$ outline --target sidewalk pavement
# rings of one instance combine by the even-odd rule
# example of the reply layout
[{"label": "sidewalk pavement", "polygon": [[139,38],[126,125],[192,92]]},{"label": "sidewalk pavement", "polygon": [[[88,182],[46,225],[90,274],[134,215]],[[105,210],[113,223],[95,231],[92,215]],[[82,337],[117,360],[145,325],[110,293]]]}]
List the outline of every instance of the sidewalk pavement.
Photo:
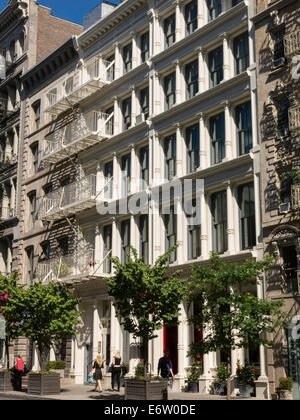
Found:
[{"label": "sidewalk pavement", "polygon": [[[62,387],[60,394],[41,396],[33,396],[38,399],[49,400],[101,400],[120,401],[124,400],[124,387],[121,388],[120,392],[108,390],[105,390],[101,393],[97,392],[93,392],[94,386],[92,385],[68,385]],[[177,401],[184,400],[189,401],[210,400],[226,400],[226,396],[219,396],[207,394],[176,392],[169,392],[168,397],[168,401],[177,400]],[[16,391],[0,392],[0,398],[5,400],[5,396],[10,399],[22,397],[26,398],[28,395],[26,389],[21,392]],[[232,400],[247,400],[248,398],[233,397]],[[249,398],[249,400],[258,400],[258,398]]]}]

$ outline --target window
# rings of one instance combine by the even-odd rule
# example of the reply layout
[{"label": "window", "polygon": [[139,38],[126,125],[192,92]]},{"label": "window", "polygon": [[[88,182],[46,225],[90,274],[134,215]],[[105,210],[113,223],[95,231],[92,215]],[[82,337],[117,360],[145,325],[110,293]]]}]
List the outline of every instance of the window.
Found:
[{"label": "window", "polygon": [[224,253],[227,249],[227,200],[226,191],[221,191],[223,192],[216,193],[212,195],[211,200],[213,224],[213,245],[214,251],[220,254]]},{"label": "window", "polygon": [[236,124],[238,132],[238,139],[239,155],[248,154],[252,148],[252,129],[251,106],[251,102],[246,103],[241,105],[236,108]]},{"label": "window", "polygon": [[198,14],[197,1],[192,1],[192,2],[186,5],[185,8],[185,19],[187,31],[187,34],[191,34],[193,32],[197,29],[197,16]]},{"label": "window", "polygon": [[129,44],[123,48],[123,57],[124,69],[124,73],[128,73],[132,68],[132,43]]},{"label": "window", "polygon": [[50,257],[51,248],[50,241],[45,241],[41,243],[41,253],[40,260],[48,260]]},{"label": "window", "polygon": [[26,260],[27,272],[27,281],[30,285],[31,284],[33,283],[34,275],[34,247],[30,247],[26,249],[27,262]]},{"label": "window", "polygon": [[150,55],[149,46],[149,32],[145,32],[141,37],[141,62],[143,63],[148,60]]},{"label": "window", "polygon": [[141,189],[144,189],[149,183],[149,148],[150,147],[146,146],[140,149],[140,157],[141,177],[142,182],[143,180],[143,185],[141,185]]},{"label": "window", "polygon": [[224,112],[210,119],[210,134],[212,145],[212,164],[216,164],[221,162],[225,157],[225,127]]},{"label": "window", "polygon": [[113,135],[114,131],[114,107],[109,107],[111,108],[106,109],[105,113],[110,117],[107,119],[105,129],[107,134]]},{"label": "window", "polygon": [[28,194],[29,206],[29,230],[33,229],[34,228],[36,213],[36,193],[35,191]]},{"label": "window", "polygon": [[237,75],[241,73],[246,70],[249,66],[249,46],[248,33],[244,33],[244,34],[234,39],[233,45],[234,49],[235,65],[235,70]]},{"label": "window", "polygon": [[74,88],[74,79],[75,78],[71,77],[67,79],[65,83],[65,91],[67,95],[68,95],[73,92]]},{"label": "window", "polygon": [[32,168],[33,174],[36,174],[38,171],[38,164],[39,150],[38,152],[39,147],[39,143],[37,142],[30,146],[32,159]]},{"label": "window", "polygon": [[242,2],[244,0],[232,0],[232,7],[233,7]]},{"label": "window", "polygon": [[109,161],[111,162],[107,162],[104,166],[105,187],[104,190],[104,197],[107,198],[111,199],[113,196],[113,178],[112,180],[113,174],[113,161]]},{"label": "window", "polygon": [[164,146],[165,150],[166,168],[166,179],[171,180],[175,177],[176,173],[176,134],[173,135],[166,138],[165,139]]},{"label": "window", "polygon": [[130,128],[131,124],[131,99],[130,97],[126,99],[122,102],[123,126],[123,130],[126,130]]},{"label": "window", "polygon": [[280,183],[280,199],[282,204],[287,203],[291,203],[292,201],[292,191],[291,193],[292,185],[292,178],[290,177],[283,177],[283,173],[281,174]]},{"label": "window", "polygon": [[256,245],[255,217],[254,196],[254,188],[253,183],[249,184],[243,185],[238,188],[238,199],[240,214],[241,241],[241,245],[243,250],[251,248]]},{"label": "window", "polygon": [[285,53],[284,43],[285,27],[282,27],[282,26],[272,31],[273,45],[274,45],[273,54],[273,68],[275,69],[285,65],[286,62]]},{"label": "window", "polygon": [[165,19],[164,24],[164,28],[165,42],[166,48],[170,47],[175,43],[176,37],[175,39],[175,34],[176,24],[175,15],[172,15]]},{"label": "window", "polygon": [[[201,256],[201,225],[188,225],[188,259],[190,260],[195,259]],[[196,205],[196,199],[192,199],[192,205],[195,209]]]},{"label": "window", "polygon": [[199,124],[196,124],[186,129],[186,141],[188,157],[188,170],[189,172],[193,172],[197,170],[197,169],[200,165],[200,156],[199,152],[200,148],[199,127]]},{"label": "window", "polygon": [[[164,217],[164,222],[166,234],[166,238],[165,249],[166,252],[170,250],[170,248],[176,245],[177,239],[176,235],[177,229],[177,215],[176,215],[174,210],[174,206],[171,206],[170,210],[170,214],[165,214]],[[176,261],[176,250],[174,250],[170,256],[169,259],[169,263],[172,263]]]},{"label": "window", "polygon": [[218,17],[222,12],[222,0],[207,0],[208,16],[209,21],[214,19]]},{"label": "window", "polygon": [[40,118],[41,114],[40,101],[39,101],[32,105],[33,112],[34,124],[33,128],[34,130],[38,130],[40,127]]},{"label": "window", "polygon": [[141,113],[144,114],[145,121],[146,120],[147,120],[149,116],[149,89],[148,87],[143,89],[140,92],[140,103]]},{"label": "window", "polygon": [[106,273],[111,273],[111,262],[109,258],[112,255],[108,254],[110,250],[111,252],[112,246],[112,225],[108,225],[103,228],[103,239],[104,245],[103,258],[107,258],[104,260],[103,267],[103,272]]},{"label": "window", "polygon": [[187,88],[187,95],[188,99],[194,97],[198,92],[199,87],[198,78],[198,60],[196,60],[191,63],[188,64],[185,69],[185,77]]},{"label": "window", "polygon": [[276,101],[277,117],[277,136],[278,138],[285,137],[289,136],[290,132],[289,131],[289,111],[290,103],[288,98],[281,98]]},{"label": "window", "polygon": [[64,236],[58,239],[58,251],[60,255],[61,256],[65,256],[69,254],[69,243],[68,236]]},{"label": "window", "polygon": [[[108,64],[109,68],[107,70],[107,80],[109,81],[113,81],[115,78],[115,56],[113,55],[107,58],[107,62],[110,63],[109,66]],[[114,64],[110,64],[112,63]]]},{"label": "window", "polygon": [[130,154],[127,155],[122,157],[121,161],[122,181],[122,197],[124,197],[128,194],[130,193],[130,189],[131,171],[131,158]]},{"label": "window", "polygon": [[298,292],[298,286],[297,273],[298,265],[296,247],[294,246],[282,246],[280,250],[283,262],[283,266],[285,277],[287,289],[288,293]]},{"label": "window", "polygon": [[125,264],[130,253],[130,220],[126,220],[121,222],[121,264]]},{"label": "window", "polygon": [[213,87],[219,84],[223,79],[223,48],[222,46],[210,52],[208,58],[209,63],[210,81],[210,87]]},{"label": "window", "polygon": [[165,77],[164,82],[164,90],[165,94],[166,110],[167,110],[173,107],[173,106],[176,102],[176,77],[175,72]]},{"label": "window", "polygon": [[148,215],[141,215],[139,219],[139,223],[140,243],[140,254],[142,259],[145,264],[149,264],[149,240],[148,236],[149,236]]}]

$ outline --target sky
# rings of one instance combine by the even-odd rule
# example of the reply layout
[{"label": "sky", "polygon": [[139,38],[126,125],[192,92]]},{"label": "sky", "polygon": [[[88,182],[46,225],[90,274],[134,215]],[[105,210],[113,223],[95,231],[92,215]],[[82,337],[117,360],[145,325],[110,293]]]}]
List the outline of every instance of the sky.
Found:
[{"label": "sky", "polygon": [[[69,20],[76,23],[83,24],[83,16],[84,16],[101,2],[101,0],[38,0],[37,3],[52,9],[52,14],[57,17]],[[9,0],[0,0],[0,13],[6,6]],[[113,3],[119,4],[119,0],[108,0]]]}]

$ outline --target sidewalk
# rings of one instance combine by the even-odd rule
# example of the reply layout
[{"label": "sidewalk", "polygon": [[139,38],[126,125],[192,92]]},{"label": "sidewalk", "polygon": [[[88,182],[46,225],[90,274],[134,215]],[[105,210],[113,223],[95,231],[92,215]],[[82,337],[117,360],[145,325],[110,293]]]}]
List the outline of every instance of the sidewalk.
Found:
[{"label": "sidewalk", "polygon": [[[105,390],[101,393],[92,391],[95,387],[92,385],[70,385],[62,387],[60,394],[45,396],[33,396],[36,398],[46,400],[44,399],[57,400],[103,400],[120,401],[124,400],[124,387],[121,388],[120,392],[108,390]],[[196,401],[205,400],[226,400],[226,396],[219,396],[207,394],[176,392],[169,392],[168,399],[169,401],[176,400]],[[0,397],[10,396],[10,398],[23,396],[24,398],[28,395],[25,389],[23,392],[12,391],[5,393],[0,391]],[[247,400],[247,398],[234,397],[233,400]],[[248,400],[259,400],[256,398],[251,398]]]}]

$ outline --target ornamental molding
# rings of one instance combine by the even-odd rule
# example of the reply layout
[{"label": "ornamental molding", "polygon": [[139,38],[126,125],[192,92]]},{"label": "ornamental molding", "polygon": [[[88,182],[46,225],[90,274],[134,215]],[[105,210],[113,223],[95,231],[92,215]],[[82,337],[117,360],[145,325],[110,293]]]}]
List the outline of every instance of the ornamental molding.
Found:
[{"label": "ornamental molding", "polygon": [[299,233],[297,229],[296,228],[288,227],[282,227],[275,233],[274,234],[272,238],[272,244],[277,242],[282,242],[295,241],[298,239],[299,235]]}]

